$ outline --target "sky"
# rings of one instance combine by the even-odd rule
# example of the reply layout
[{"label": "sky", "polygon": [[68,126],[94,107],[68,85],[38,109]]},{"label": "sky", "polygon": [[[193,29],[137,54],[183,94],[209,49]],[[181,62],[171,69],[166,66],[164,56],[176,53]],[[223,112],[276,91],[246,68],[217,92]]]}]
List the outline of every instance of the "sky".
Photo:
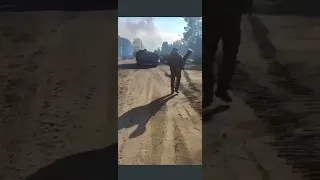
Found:
[{"label": "sky", "polygon": [[118,17],[118,35],[128,39],[132,42],[133,38],[141,38],[143,44],[147,50],[152,51],[161,46],[164,41],[171,43],[183,37],[184,28],[187,24],[182,17]]}]

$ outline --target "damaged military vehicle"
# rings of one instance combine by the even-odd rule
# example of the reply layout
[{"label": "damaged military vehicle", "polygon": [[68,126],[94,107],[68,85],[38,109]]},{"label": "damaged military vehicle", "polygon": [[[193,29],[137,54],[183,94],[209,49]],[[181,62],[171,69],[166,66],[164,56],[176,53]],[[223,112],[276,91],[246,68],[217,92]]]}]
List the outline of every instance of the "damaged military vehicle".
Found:
[{"label": "damaged military vehicle", "polygon": [[148,51],[145,49],[137,51],[136,56],[137,67],[138,66],[147,65],[151,65],[155,67],[157,67],[159,63],[159,60],[160,58],[158,54]]}]

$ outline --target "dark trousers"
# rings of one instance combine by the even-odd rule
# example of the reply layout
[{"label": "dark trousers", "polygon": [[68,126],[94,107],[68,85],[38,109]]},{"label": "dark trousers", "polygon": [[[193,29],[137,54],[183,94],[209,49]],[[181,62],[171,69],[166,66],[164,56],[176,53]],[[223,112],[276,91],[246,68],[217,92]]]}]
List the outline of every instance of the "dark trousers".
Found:
[{"label": "dark trousers", "polygon": [[181,71],[180,69],[170,68],[171,74],[171,91],[178,90],[179,90],[180,83],[181,77]]},{"label": "dark trousers", "polygon": [[228,90],[235,70],[236,63],[238,51],[240,43],[241,35],[241,15],[230,15],[223,17],[216,17],[208,20],[215,22],[213,23],[215,24],[210,26],[212,27],[205,37],[206,41],[212,43],[204,48],[207,48],[202,52],[204,53],[203,68],[203,101],[212,101],[213,97],[213,93],[214,85],[216,80],[214,71],[213,64],[216,59],[216,54],[218,46],[219,41],[222,40],[223,60],[219,68],[218,72],[218,76],[217,89],[223,91]]}]

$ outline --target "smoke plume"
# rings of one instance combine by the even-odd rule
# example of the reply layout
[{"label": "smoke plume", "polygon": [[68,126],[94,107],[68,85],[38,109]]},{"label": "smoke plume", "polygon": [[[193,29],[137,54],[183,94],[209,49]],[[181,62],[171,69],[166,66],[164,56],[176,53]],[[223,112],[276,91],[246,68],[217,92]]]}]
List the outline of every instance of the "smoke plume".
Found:
[{"label": "smoke plume", "polygon": [[147,50],[152,51],[161,46],[163,39],[160,34],[156,26],[152,17],[147,17],[143,19],[136,21],[131,21],[127,19],[123,20],[124,21],[119,21],[118,28],[119,34],[120,36],[128,39],[131,41],[135,38],[139,38],[141,39],[144,46]]}]

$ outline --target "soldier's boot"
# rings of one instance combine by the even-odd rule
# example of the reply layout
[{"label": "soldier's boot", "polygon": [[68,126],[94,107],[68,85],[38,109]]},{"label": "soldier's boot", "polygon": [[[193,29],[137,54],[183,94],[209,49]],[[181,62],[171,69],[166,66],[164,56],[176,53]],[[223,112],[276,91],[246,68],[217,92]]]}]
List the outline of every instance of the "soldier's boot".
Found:
[{"label": "soldier's boot", "polygon": [[221,90],[217,89],[215,92],[216,97],[218,97],[222,100],[226,102],[232,102],[233,99],[227,90]]},{"label": "soldier's boot", "polygon": [[[202,103],[202,108],[204,109],[210,106],[214,101],[213,88],[214,90],[213,84],[214,86],[213,82],[212,85],[210,81],[208,84],[208,81],[203,88]],[[209,84],[209,87],[208,85]]]},{"label": "soldier's boot", "polygon": [[207,82],[203,81],[203,86],[202,103],[202,109],[206,109],[206,108],[210,107],[210,106],[214,101],[213,88],[214,90],[214,82],[209,82],[211,81]]}]

